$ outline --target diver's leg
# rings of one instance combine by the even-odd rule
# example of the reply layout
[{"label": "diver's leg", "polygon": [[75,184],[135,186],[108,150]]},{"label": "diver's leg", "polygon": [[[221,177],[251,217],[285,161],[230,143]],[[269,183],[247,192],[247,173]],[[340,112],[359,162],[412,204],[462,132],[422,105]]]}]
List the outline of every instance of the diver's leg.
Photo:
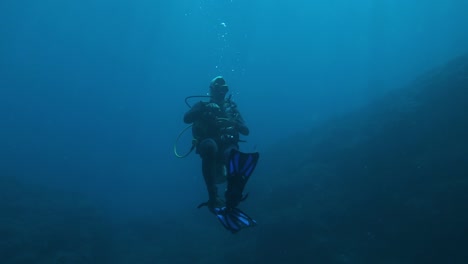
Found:
[{"label": "diver's leg", "polygon": [[209,203],[208,201],[210,207],[214,207],[217,202],[218,197],[217,188],[215,180],[216,174],[216,160],[218,149],[216,142],[212,139],[206,139],[199,143],[198,151],[202,159],[202,171],[207,189],[209,197]]},{"label": "diver's leg", "polygon": [[232,149],[238,150],[239,149],[238,145],[233,144],[231,145],[230,145],[224,149],[223,153],[224,163],[226,167],[228,166],[230,155]]}]

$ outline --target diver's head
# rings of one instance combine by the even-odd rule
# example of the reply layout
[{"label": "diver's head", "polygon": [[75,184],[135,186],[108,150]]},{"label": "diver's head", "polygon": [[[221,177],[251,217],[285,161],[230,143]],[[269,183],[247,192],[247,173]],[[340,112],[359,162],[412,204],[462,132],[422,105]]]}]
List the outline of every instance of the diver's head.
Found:
[{"label": "diver's head", "polygon": [[211,81],[210,86],[210,91],[209,93],[213,100],[216,101],[223,101],[228,91],[229,90],[225,80],[222,76],[217,76]]}]

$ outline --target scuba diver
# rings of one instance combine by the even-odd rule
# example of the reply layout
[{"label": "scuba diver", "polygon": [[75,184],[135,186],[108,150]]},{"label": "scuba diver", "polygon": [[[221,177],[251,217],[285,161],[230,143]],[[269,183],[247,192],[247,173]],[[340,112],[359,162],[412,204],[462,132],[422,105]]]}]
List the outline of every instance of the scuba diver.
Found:
[{"label": "scuba diver", "polygon": [[[207,206],[211,212],[215,214],[224,227],[234,233],[245,227],[253,226],[257,223],[236,206],[248,197],[243,195],[244,187],[254,170],[259,157],[259,153],[244,153],[239,151],[240,134],[245,136],[249,135],[249,130],[231,97],[226,98],[229,89],[223,76],[217,76],[211,82],[209,88],[209,102],[200,101],[184,114],[184,122],[192,125],[193,144],[202,160],[202,172],[208,193],[208,201],[201,204],[197,208]],[[218,196],[217,184],[221,184],[227,182],[224,200]]]}]

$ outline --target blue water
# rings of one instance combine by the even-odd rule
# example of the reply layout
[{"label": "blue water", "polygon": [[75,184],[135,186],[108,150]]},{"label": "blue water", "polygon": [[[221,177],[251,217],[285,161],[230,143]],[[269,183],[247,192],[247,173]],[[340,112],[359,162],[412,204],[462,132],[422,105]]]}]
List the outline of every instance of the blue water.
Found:
[{"label": "blue water", "polygon": [[[224,76],[252,133],[241,149],[262,151],[325,120],[358,109],[395,88],[402,88],[419,75],[468,51],[468,2],[459,0],[435,1],[344,0],[316,1],[295,0],[287,1],[206,0],[136,1],[83,0],[79,1],[21,1],[3,0],[0,6],[0,177],[12,177],[37,189],[73,193],[89,202],[108,219],[127,221],[146,217],[150,223],[190,215],[201,230],[216,223],[205,213],[191,212],[196,204],[206,199],[198,155],[192,155],[181,161],[171,153],[177,134],[184,128],[182,117],[187,108],[184,102],[186,96],[207,94],[210,79],[218,75]],[[190,135],[185,133],[178,145],[182,153],[190,148]],[[116,227],[115,234],[126,233]]]}]

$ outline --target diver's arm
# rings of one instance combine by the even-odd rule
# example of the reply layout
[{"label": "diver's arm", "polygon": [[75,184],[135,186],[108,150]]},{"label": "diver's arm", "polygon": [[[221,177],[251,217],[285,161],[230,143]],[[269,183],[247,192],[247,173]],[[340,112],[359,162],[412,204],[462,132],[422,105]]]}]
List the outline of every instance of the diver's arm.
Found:
[{"label": "diver's arm", "polygon": [[202,102],[198,102],[188,111],[185,113],[184,118],[184,122],[188,124],[192,123],[201,118],[202,116],[204,105]]},{"label": "diver's arm", "polygon": [[243,135],[248,136],[250,131],[249,132],[249,128],[243,123],[242,124],[238,124],[238,129],[239,133]]},{"label": "diver's arm", "polygon": [[239,112],[237,110],[236,127],[236,128],[240,134],[247,136],[249,135],[249,129],[246,125],[244,120]]}]

